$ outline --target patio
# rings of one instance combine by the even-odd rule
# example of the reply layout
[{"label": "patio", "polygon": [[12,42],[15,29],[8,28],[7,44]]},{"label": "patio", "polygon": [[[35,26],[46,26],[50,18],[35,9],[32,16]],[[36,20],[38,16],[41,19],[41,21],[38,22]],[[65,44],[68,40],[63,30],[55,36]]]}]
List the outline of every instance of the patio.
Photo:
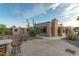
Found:
[{"label": "patio", "polygon": [[[66,56],[79,55],[79,48],[61,39],[63,38],[60,37],[42,37],[42,39],[35,39],[31,40],[23,41],[21,47],[21,53],[17,53],[16,56]],[[67,48],[74,50],[76,53],[74,54],[69,53],[65,51]],[[9,44],[8,49],[9,54],[10,53],[12,48]],[[47,39],[46,40],[46,38],[47,38]],[[57,39],[58,38],[60,39]]]}]

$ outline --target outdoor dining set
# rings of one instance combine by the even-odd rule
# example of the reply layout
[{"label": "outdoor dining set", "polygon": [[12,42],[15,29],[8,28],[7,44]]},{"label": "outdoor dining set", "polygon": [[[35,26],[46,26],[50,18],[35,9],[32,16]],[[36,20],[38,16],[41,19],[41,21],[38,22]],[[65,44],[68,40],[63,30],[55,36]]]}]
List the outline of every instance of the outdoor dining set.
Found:
[{"label": "outdoor dining set", "polygon": [[[18,40],[18,38],[16,39],[0,39],[0,56],[3,56],[12,55],[10,54],[14,55],[18,52],[21,53],[21,46],[20,48],[22,41],[23,40]],[[8,53],[7,48],[9,44],[12,48],[10,53]]]}]

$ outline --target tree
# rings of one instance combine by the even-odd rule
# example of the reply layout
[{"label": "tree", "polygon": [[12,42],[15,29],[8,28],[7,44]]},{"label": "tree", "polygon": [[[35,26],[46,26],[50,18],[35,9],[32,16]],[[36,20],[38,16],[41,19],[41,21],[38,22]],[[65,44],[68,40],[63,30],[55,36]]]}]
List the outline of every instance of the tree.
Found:
[{"label": "tree", "polygon": [[6,29],[6,25],[0,24],[0,33],[1,35],[3,31],[4,32]]},{"label": "tree", "polygon": [[39,28],[38,28],[34,19],[32,19],[33,23],[33,29],[34,27],[35,34],[39,34]]},{"label": "tree", "polygon": [[78,15],[77,20],[79,20],[79,16]]},{"label": "tree", "polygon": [[27,31],[30,36],[36,36],[39,32],[39,30],[37,26],[36,27],[36,23],[33,18],[32,21],[33,27],[30,27],[29,24],[28,19],[26,19],[27,21],[27,26],[28,24],[27,29]]},{"label": "tree", "polygon": [[35,31],[33,27],[29,27],[27,33],[31,36],[36,36],[36,35]]}]

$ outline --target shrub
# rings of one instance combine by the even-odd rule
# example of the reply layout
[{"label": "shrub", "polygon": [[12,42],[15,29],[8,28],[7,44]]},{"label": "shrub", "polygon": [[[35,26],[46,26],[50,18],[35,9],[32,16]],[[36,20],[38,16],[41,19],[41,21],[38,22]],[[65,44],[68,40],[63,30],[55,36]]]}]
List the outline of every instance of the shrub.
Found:
[{"label": "shrub", "polygon": [[31,36],[36,36],[35,30],[31,27],[27,29],[28,34]]},{"label": "shrub", "polygon": [[6,30],[6,26],[2,24],[0,24],[0,32],[4,32]]},{"label": "shrub", "polygon": [[79,40],[79,35],[78,35],[71,34],[67,36],[67,40],[70,40],[75,41]]},{"label": "shrub", "polygon": [[35,26],[33,27],[29,27],[27,30],[27,31],[30,36],[37,36],[35,35],[39,34],[39,28]]}]

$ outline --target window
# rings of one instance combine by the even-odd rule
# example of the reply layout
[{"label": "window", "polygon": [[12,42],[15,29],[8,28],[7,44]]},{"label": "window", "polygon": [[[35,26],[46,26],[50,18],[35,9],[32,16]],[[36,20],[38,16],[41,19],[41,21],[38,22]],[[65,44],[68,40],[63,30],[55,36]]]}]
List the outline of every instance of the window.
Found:
[{"label": "window", "polygon": [[17,29],[14,30],[17,31]]},{"label": "window", "polygon": [[43,28],[43,32],[46,33],[46,28]]},{"label": "window", "polygon": [[63,33],[65,33],[65,30],[63,28]]},{"label": "window", "polygon": [[60,29],[58,29],[58,33],[60,33]]},{"label": "window", "polygon": [[47,32],[46,27],[43,27],[41,30],[42,33],[46,33]]}]

